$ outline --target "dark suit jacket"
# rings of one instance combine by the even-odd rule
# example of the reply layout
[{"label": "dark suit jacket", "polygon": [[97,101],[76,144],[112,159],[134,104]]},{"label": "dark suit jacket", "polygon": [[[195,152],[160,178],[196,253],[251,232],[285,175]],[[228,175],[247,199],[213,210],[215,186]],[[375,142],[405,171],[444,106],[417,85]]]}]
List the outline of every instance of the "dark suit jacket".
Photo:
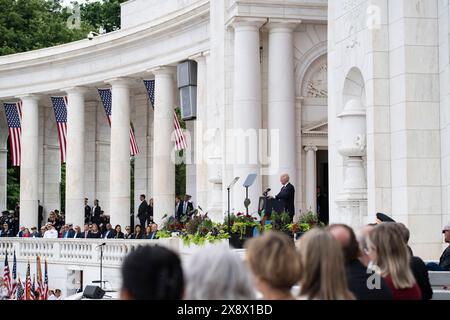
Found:
[{"label": "dark suit jacket", "polygon": [[186,202],[186,201],[181,201],[179,204],[178,209],[176,213],[176,218],[179,219],[184,215],[189,215],[190,212],[194,210],[193,205],[191,202],[187,201],[187,203],[186,213],[183,213],[183,209]]},{"label": "dark suit jacket", "polygon": [[293,217],[295,213],[294,203],[295,201],[295,189],[294,187],[291,183],[287,183],[280,191],[276,196],[275,198],[283,203],[285,212],[289,213],[290,216]]},{"label": "dark suit jacket", "polygon": [[108,230],[103,233],[103,238],[111,239],[115,237],[115,231],[116,230],[112,229],[111,230],[110,229],[108,234],[108,231]]},{"label": "dark suit jacket", "polygon": [[91,210],[92,210],[90,206],[88,205],[86,205],[85,208],[85,223],[89,222],[91,218]]},{"label": "dark suit jacket", "polygon": [[355,260],[346,266],[346,271],[348,287],[349,289],[354,295],[357,300],[392,300],[393,298],[392,294],[387,284],[382,277],[380,279],[380,289],[376,289],[370,290],[367,285],[367,279],[373,275],[371,273],[367,273],[367,269],[359,260]]},{"label": "dark suit jacket", "polygon": [[115,233],[114,238],[117,239],[124,239],[124,233],[122,232],[118,232],[120,233]]},{"label": "dark suit jacket", "polygon": [[92,222],[97,224],[99,226],[101,222],[101,217],[100,219],[101,211],[101,207],[99,206],[96,207],[91,210],[94,210],[93,215]]},{"label": "dark suit jacket", "polygon": [[145,238],[148,239],[158,239],[157,232],[151,232],[150,234],[146,234]]},{"label": "dark suit jacket", "polygon": [[431,300],[433,293],[430,282],[427,268],[424,262],[421,258],[415,256],[411,256],[410,265],[412,271],[417,283],[420,288],[422,295],[422,300]]},{"label": "dark suit jacket", "polygon": [[142,232],[138,234],[133,233],[131,237],[131,239],[145,239],[145,234]]},{"label": "dark suit jacket", "polygon": [[450,271],[450,246],[448,246],[444,251],[440,257],[439,266],[446,271]]},{"label": "dark suit jacket", "polygon": [[96,233],[94,233],[90,231],[88,234],[88,238],[101,238],[101,236],[102,236],[100,231],[99,231]]},{"label": "dark suit jacket", "polygon": [[12,229],[8,229],[6,233],[2,228],[0,231],[0,237],[13,237],[13,233]]},{"label": "dark suit jacket", "polygon": [[87,238],[89,238],[89,231],[85,232],[81,232],[81,238],[86,238],[86,232],[87,234]]},{"label": "dark suit jacket", "polygon": [[82,232],[78,232],[78,234],[77,232],[75,238],[83,238],[83,233]]},{"label": "dark suit jacket", "polygon": [[144,201],[142,201],[138,209],[138,213],[137,217],[141,220],[146,220],[148,217],[148,205],[145,199]]},{"label": "dark suit jacket", "polygon": [[62,238],[65,238],[66,232],[67,234],[67,238],[74,238],[75,232],[73,229],[71,230],[69,230],[65,232],[62,236]]}]

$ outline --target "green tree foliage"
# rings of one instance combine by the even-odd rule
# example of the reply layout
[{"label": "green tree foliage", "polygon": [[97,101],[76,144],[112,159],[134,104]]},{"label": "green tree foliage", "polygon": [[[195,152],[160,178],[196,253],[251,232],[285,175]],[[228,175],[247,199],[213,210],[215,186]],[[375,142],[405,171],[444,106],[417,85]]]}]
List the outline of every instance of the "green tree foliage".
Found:
[{"label": "green tree foliage", "polygon": [[85,3],[81,4],[81,16],[82,20],[86,22],[97,30],[101,27],[107,32],[111,32],[120,28],[120,4],[128,0],[105,0],[101,2],[93,2],[89,1]]},{"label": "green tree foliage", "polygon": [[69,29],[67,22],[72,13],[71,9],[61,6],[60,1],[40,0],[0,0],[0,55],[4,55],[28,51],[57,45],[85,38],[87,33],[93,28],[90,24],[82,21],[79,29]]}]

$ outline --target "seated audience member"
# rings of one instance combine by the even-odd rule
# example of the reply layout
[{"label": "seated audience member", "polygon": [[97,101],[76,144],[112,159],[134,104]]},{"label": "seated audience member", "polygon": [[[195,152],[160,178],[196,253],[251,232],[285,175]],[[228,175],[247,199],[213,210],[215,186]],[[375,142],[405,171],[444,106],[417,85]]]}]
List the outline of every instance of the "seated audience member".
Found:
[{"label": "seated audience member", "polygon": [[124,239],[132,239],[133,234],[132,231],[131,226],[126,226],[125,228]]},{"label": "seated audience member", "polygon": [[42,226],[39,233],[39,236],[41,239],[47,230],[46,226],[44,226],[46,225]]},{"label": "seated audience member", "polygon": [[121,299],[126,300],[178,300],[182,299],[184,284],[183,272],[180,258],[176,253],[162,246],[139,246],[138,248],[127,255],[123,263],[121,272],[122,274],[122,286],[120,294]]},{"label": "seated audience member", "polygon": [[23,230],[22,237],[25,238],[30,238],[31,236],[30,237],[30,232],[28,228],[26,228]]},{"label": "seated audience member", "polygon": [[89,233],[90,229],[89,224],[85,224],[84,227],[84,229],[82,233],[81,234],[81,238],[85,239],[89,238]]},{"label": "seated audience member", "polygon": [[44,234],[43,238],[50,238],[57,239],[58,237],[58,232],[53,225],[54,224],[48,223],[47,224],[47,230]]},{"label": "seated audience member", "polygon": [[62,300],[62,293],[60,289],[55,289],[54,294],[56,298],[55,300]]},{"label": "seated audience member", "polygon": [[62,234],[62,238],[74,238],[75,236],[75,231],[72,224],[66,224],[64,227],[64,232]]},{"label": "seated audience member", "polygon": [[112,225],[109,223],[107,223],[106,226],[106,230],[103,234],[103,238],[110,239],[114,238],[115,234],[115,232],[113,228],[112,230]]},{"label": "seated audience member", "polygon": [[101,238],[101,232],[100,232],[98,227],[96,223],[93,223],[92,226],[92,231],[91,229],[88,235],[88,238]]},{"label": "seated audience member", "polygon": [[439,265],[433,262],[427,264],[427,269],[431,271],[450,271],[450,222],[443,227],[442,232],[444,235],[444,241],[449,244],[442,254],[439,261]]},{"label": "seated audience member", "polygon": [[239,255],[228,248],[221,247],[217,248],[210,247],[199,250],[191,259],[189,266],[186,270],[186,291],[185,298],[189,300],[252,300],[256,298],[254,287],[249,270]]},{"label": "seated audience member", "polygon": [[309,231],[304,235],[300,239],[296,244],[299,249],[301,264],[300,293],[300,299],[307,300],[353,300],[354,296],[348,288],[344,264],[344,258],[340,246],[331,234],[327,231],[317,228]]},{"label": "seated audience member", "polygon": [[54,295],[54,290],[48,290],[47,296],[47,300],[57,300],[55,294]]},{"label": "seated audience member", "polygon": [[[283,233],[277,232],[265,232],[262,236],[251,238],[246,243],[246,260],[254,276],[256,288],[263,295],[263,299],[268,300],[289,300],[294,299],[291,293],[292,287],[299,282],[301,274],[301,264],[299,255],[295,248],[293,241]],[[261,257],[266,257],[262,262]]]},{"label": "seated audience member", "polygon": [[153,223],[149,225],[148,226],[146,229],[146,233],[145,238],[148,239],[156,239],[158,238],[157,233],[157,224]]},{"label": "seated audience member", "polygon": [[131,239],[145,239],[145,236],[141,229],[141,227],[139,224],[135,226],[135,231],[131,237]]},{"label": "seated audience member", "polygon": [[13,235],[13,230],[11,229],[9,229],[9,227],[8,223],[4,223],[3,225],[3,229],[1,230],[0,231],[0,237],[12,237]]},{"label": "seated audience member", "polygon": [[124,234],[121,230],[121,226],[120,225],[116,225],[115,230],[114,238],[117,239],[123,239],[125,238]]},{"label": "seated audience member", "polygon": [[402,236],[397,227],[394,223],[382,223],[375,227],[368,235],[368,254],[372,262],[379,270],[380,275],[385,279],[393,295],[393,300],[421,300],[422,296],[421,291],[415,279],[410,266],[410,257],[407,246],[404,241]]},{"label": "seated audience member", "polygon": [[40,237],[38,230],[37,232],[37,228],[33,226],[31,229],[30,236],[32,238],[40,238],[41,236]]},{"label": "seated audience member", "polygon": [[412,250],[408,244],[410,236],[410,232],[404,224],[400,223],[394,223],[400,233],[404,241],[407,246],[410,257],[410,266],[417,283],[421,290],[423,300],[431,300],[433,293],[430,282],[427,268],[424,262],[420,257],[414,256]]},{"label": "seated audience member", "polygon": [[25,227],[23,226],[21,226],[19,231],[16,236],[17,237],[21,237],[19,238],[23,237],[23,233],[25,229]]},{"label": "seated audience member", "polygon": [[378,288],[369,289],[368,284],[374,272],[368,272],[367,265],[365,265],[360,261],[361,253],[356,237],[353,231],[349,226],[342,224],[333,224],[326,229],[329,231],[340,244],[343,250],[348,288],[354,295],[357,300],[392,300],[392,294],[386,282],[382,279],[380,279],[380,287]]},{"label": "seated audience member", "polygon": [[74,233],[73,238],[82,238],[82,234],[80,226],[75,226],[74,229],[75,232]]}]

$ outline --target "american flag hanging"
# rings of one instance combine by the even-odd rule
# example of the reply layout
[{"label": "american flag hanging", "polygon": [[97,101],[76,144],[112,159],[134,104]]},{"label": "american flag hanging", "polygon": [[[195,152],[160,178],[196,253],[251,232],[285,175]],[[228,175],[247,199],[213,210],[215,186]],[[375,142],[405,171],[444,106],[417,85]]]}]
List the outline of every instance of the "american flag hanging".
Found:
[{"label": "american flag hanging", "polygon": [[12,166],[20,166],[21,162],[21,123],[22,105],[22,101],[17,103],[5,103],[4,105],[9,131],[10,150],[11,154]]},{"label": "american flag hanging", "polygon": [[64,163],[66,162],[67,134],[67,107],[68,103],[67,96],[62,97],[51,97],[52,102],[54,110],[57,126],[58,131],[58,135],[60,144],[61,162]]},{"label": "american flag hanging", "polygon": [[42,274],[41,267],[40,256],[37,256],[36,260],[37,272],[37,286],[36,291],[38,294],[38,299],[41,300],[42,300],[43,287]]},{"label": "american flag hanging", "polygon": [[30,268],[30,264],[28,260],[28,262],[26,275],[25,288],[25,300],[32,300],[31,293],[32,285],[31,281]]},{"label": "american flag hanging", "polygon": [[[111,128],[112,114],[112,93],[111,89],[98,89],[98,91],[102,101],[107,117],[110,126]],[[139,154],[139,148],[138,148],[132,124],[130,124],[130,153],[133,157],[134,156]]]},{"label": "american flag hanging", "polygon": [[13,259],[13,267],[12,272],[11,291],[11,297],[14,299],[16,297],[17,287],[17,263],[15,251],[14,250]]},{"label": "american flag hanging", "polygon": [[[174,109],[173,113],[174,115],[173,124],[174,122],[175,144],[176,150],[179,151],[187,148],[187,146],[186,139],[179,122],[178,117]],[[154,109],[155,97],[155,80],[144,80],[144,84],[147,90],[148,96],[152,106]]]},{"label": "american flag hanging", "polygon": [[12,295],[11,294],[11,277],[8,262],[8,255],[6,251],[5,256],[4,266],[3,279],[4,285],[6,288],[8,292],[8,296]]},{"label": "american flag hanging", "polygon": [[47,260],[45,260],[44,269],[44,285],[43,290],[41,294],[42,294],[42,299],[40,300],[47,300],[48,298],[48,292],[49,288],[48,283],[48,273],[47,264]]}]

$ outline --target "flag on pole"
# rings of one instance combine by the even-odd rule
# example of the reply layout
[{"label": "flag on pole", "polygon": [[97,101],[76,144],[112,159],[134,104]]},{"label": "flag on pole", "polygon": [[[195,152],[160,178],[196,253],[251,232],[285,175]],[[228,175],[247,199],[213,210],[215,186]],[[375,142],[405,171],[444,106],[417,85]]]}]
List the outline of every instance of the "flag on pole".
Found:
[{"label": "flag on pole", "polygon": [[37,256],[36,260],[37,274],[37,284],[36,291],[38,295],[38,299],[41,300],[42,300],[43,287],[42,277],[41,264],[40,260],[40,256]]},{"label": "flag on pole", "polygon": [[[98,89],[99,94],[106,113],[107,117],[110,127],[111,127],[112,117],[112,90],[110,89]],[[130,153],[133,157],[134,156],[139,154],[139,148],[138,148],[133,128],[132,124],[130,124]]]},{"label": "flag on pole", "polygon": [[35,289],[36,288],[35,285],[35,280],[36,278],[34,274],[33,276],[33,280],[30,293],[31,299],[29,300],[36,300]]},{"label": "flag on pole", "polygon": [[175,110],[173,111],[174,115],[175,140],[176,150],[179,151],[187,148],[187,146],[185,136],[180,125],[176,111]]},{"label": "flag on pole", "polygon": [[48,275],[47,264],[47,260],[45,260],[44,269],[44,289],[42,294],[42,300],[47,300],[48,298]]},{"label": "flag on pole", "polygon": [[10,151],[11,152],[12,166],[20,166],[21,162],[21,117],[22,101],[17,103],[4,103],[5,112],[9,131]]},{"label": "flag on pole", "polygon": [[8,296],[12,295],[11,294],[11,277],[8,262],[8,256],[7,251],[5,254],[4,269],[3,277],[4,285],[8,291]]},{"label": "flag on pole", "polygon": [[[175,142],[176,150],[179,151],[187,148],[187,146],[186,139],[179,122],[178,117],[174,109],[174,118],[173,118],[175,137]],[[146,88],[150,102],[151,102],[153,109],[155,106],[155,80],[144,80],[144,84]]]},{"label": "flag on pole", "polygon": [[24,289],[20,279],[20,276],[18,279],[16,292],[15,295],[15,299],[18,300],[24,300]]},{"label": "flag on pole", "polygon": [[148,95],[152,106],[154,109],[155,97],[155,80],[144,80],[144,84],[147,90]]},{"label": "flag on pole", "polygon": [[67,137],[67,108],[68,102],[67,95],[63,97],[51,97],[52,102],[55,115],[58,132],[59,141],[60,143],[61,163],[66,163]]},{"label": "flag on pole", "polygon": [[11,297],[14,298],[15,298],[17,289],[17,263],[15,251],[14,250],[13,259],[13,267],[12,272],[11,291]]},{"label": "flag on pole", "polygon": [[30,272],[30,264],[28,260],[28,262],[26,275],[25,288],[25,299],[23,300],[31,300],[31,288],[32,286]]}]

